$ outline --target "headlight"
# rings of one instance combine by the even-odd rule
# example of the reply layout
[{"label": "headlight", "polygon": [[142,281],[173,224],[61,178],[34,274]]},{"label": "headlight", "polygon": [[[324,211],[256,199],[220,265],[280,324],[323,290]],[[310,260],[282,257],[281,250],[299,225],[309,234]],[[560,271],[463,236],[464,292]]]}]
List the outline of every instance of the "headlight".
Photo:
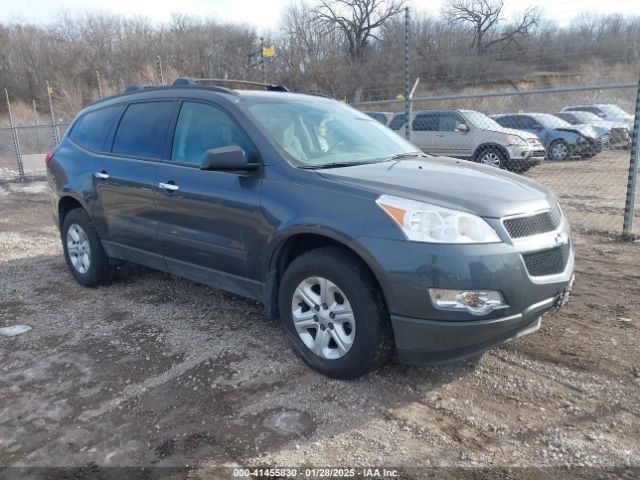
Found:
[{"label": "headlight", "polygon": [[408,240],[431,243],[465,244],[474,243],[493,243],[501,241],[495,231],[481,218],[472,214],[425,203],[388,195],[382,195],[375,202],[397,223]]},{"label": "headlight", "polygon": [[506,144],[509,145],[527,146],[528,142],[522,138],[516,135],[507,135],[506,138]]}]

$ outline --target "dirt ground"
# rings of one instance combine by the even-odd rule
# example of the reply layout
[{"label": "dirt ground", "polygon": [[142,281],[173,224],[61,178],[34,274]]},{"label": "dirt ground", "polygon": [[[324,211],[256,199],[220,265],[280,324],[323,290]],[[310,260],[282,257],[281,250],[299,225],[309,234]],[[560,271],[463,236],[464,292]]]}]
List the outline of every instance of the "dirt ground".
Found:
[{"label": "dirt ground", "polygon": [[133,266],[123,267],[113,285],[90,290],[76,285],[64,264],[58,233],[52,222],[48,197],[42,193],[5,191],[0,197],[0,327],[25,323],[34,329],[12,338],[0,337],[0,468],[11,466],[193,466],[187,478],[220,478],[208,468],[216,466],[274,466],[396,467],[401,478],[424,478],[431,475],[426,467],[470,467],[451,474],[453,478],[482,478],[473,467],[508,467],[511,474],[530,472],[524,467],[572,467],[559,477],[596,478],[592,467],[621,468],[616,475],[634,477],[640,466],[640,245],[600,234],[577,233],[576,292],[564,310],[544,317],[541,330],[487,353],[477,365],[471,362],[428,368],[417,368],[393,363],[361,379],[352,382],[332,381],[313,372],[291,353],[279,323],[265,319],[260,304],[168,275]]}]

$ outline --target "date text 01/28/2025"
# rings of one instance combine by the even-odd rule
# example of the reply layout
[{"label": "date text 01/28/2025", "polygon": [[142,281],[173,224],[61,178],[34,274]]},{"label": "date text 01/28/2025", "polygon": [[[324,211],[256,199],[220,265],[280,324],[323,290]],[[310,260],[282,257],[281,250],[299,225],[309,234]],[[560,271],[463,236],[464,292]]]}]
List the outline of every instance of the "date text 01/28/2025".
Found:
[{"label": "date text 01/28/2025", "polygon": [[259,477],[294,478],[298,477],[303,478],[351,478],[355,477],[364,478],[398,478],[398,470],[383,468],[307,468],[303,469],[291,468],[237,468],[233,470],[233,477]]}]

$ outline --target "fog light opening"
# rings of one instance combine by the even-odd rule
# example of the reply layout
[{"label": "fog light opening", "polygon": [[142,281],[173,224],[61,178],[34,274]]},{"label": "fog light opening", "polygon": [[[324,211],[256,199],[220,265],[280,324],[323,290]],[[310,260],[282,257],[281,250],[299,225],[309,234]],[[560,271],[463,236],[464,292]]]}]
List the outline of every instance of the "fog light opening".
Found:
[{"label": "fog light opening", "polygon": [[485,315],[494,310],[508,307],[500,291],[484,290],[464,290],[442,289],[429,289],[429,294],[434,305],[438,308],[452,310],[466,311],[471,314],[480,316]]}]

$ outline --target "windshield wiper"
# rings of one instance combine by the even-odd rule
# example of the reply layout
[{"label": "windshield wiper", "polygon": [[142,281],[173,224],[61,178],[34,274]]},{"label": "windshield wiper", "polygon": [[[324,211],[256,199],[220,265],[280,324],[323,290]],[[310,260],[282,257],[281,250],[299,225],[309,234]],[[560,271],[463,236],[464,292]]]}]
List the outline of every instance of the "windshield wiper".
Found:
[{"label": "windshield wiper", "polygon": [[408,153],[403,153],[394,155],[387,158],[388,161],[399,160],[414,158],[419,157],[430,157],[430,155],[426,154],[423,152],[406,152]]},{"label": "windshield wiper", "polygon": [[301,166],[298,168],[305,169],[322,169],[335,168],[355,166],[370,163],[372,163],[368,161],[364,161],[360,162],[333,162],[325,164],[315,165],[309,165]]}]

